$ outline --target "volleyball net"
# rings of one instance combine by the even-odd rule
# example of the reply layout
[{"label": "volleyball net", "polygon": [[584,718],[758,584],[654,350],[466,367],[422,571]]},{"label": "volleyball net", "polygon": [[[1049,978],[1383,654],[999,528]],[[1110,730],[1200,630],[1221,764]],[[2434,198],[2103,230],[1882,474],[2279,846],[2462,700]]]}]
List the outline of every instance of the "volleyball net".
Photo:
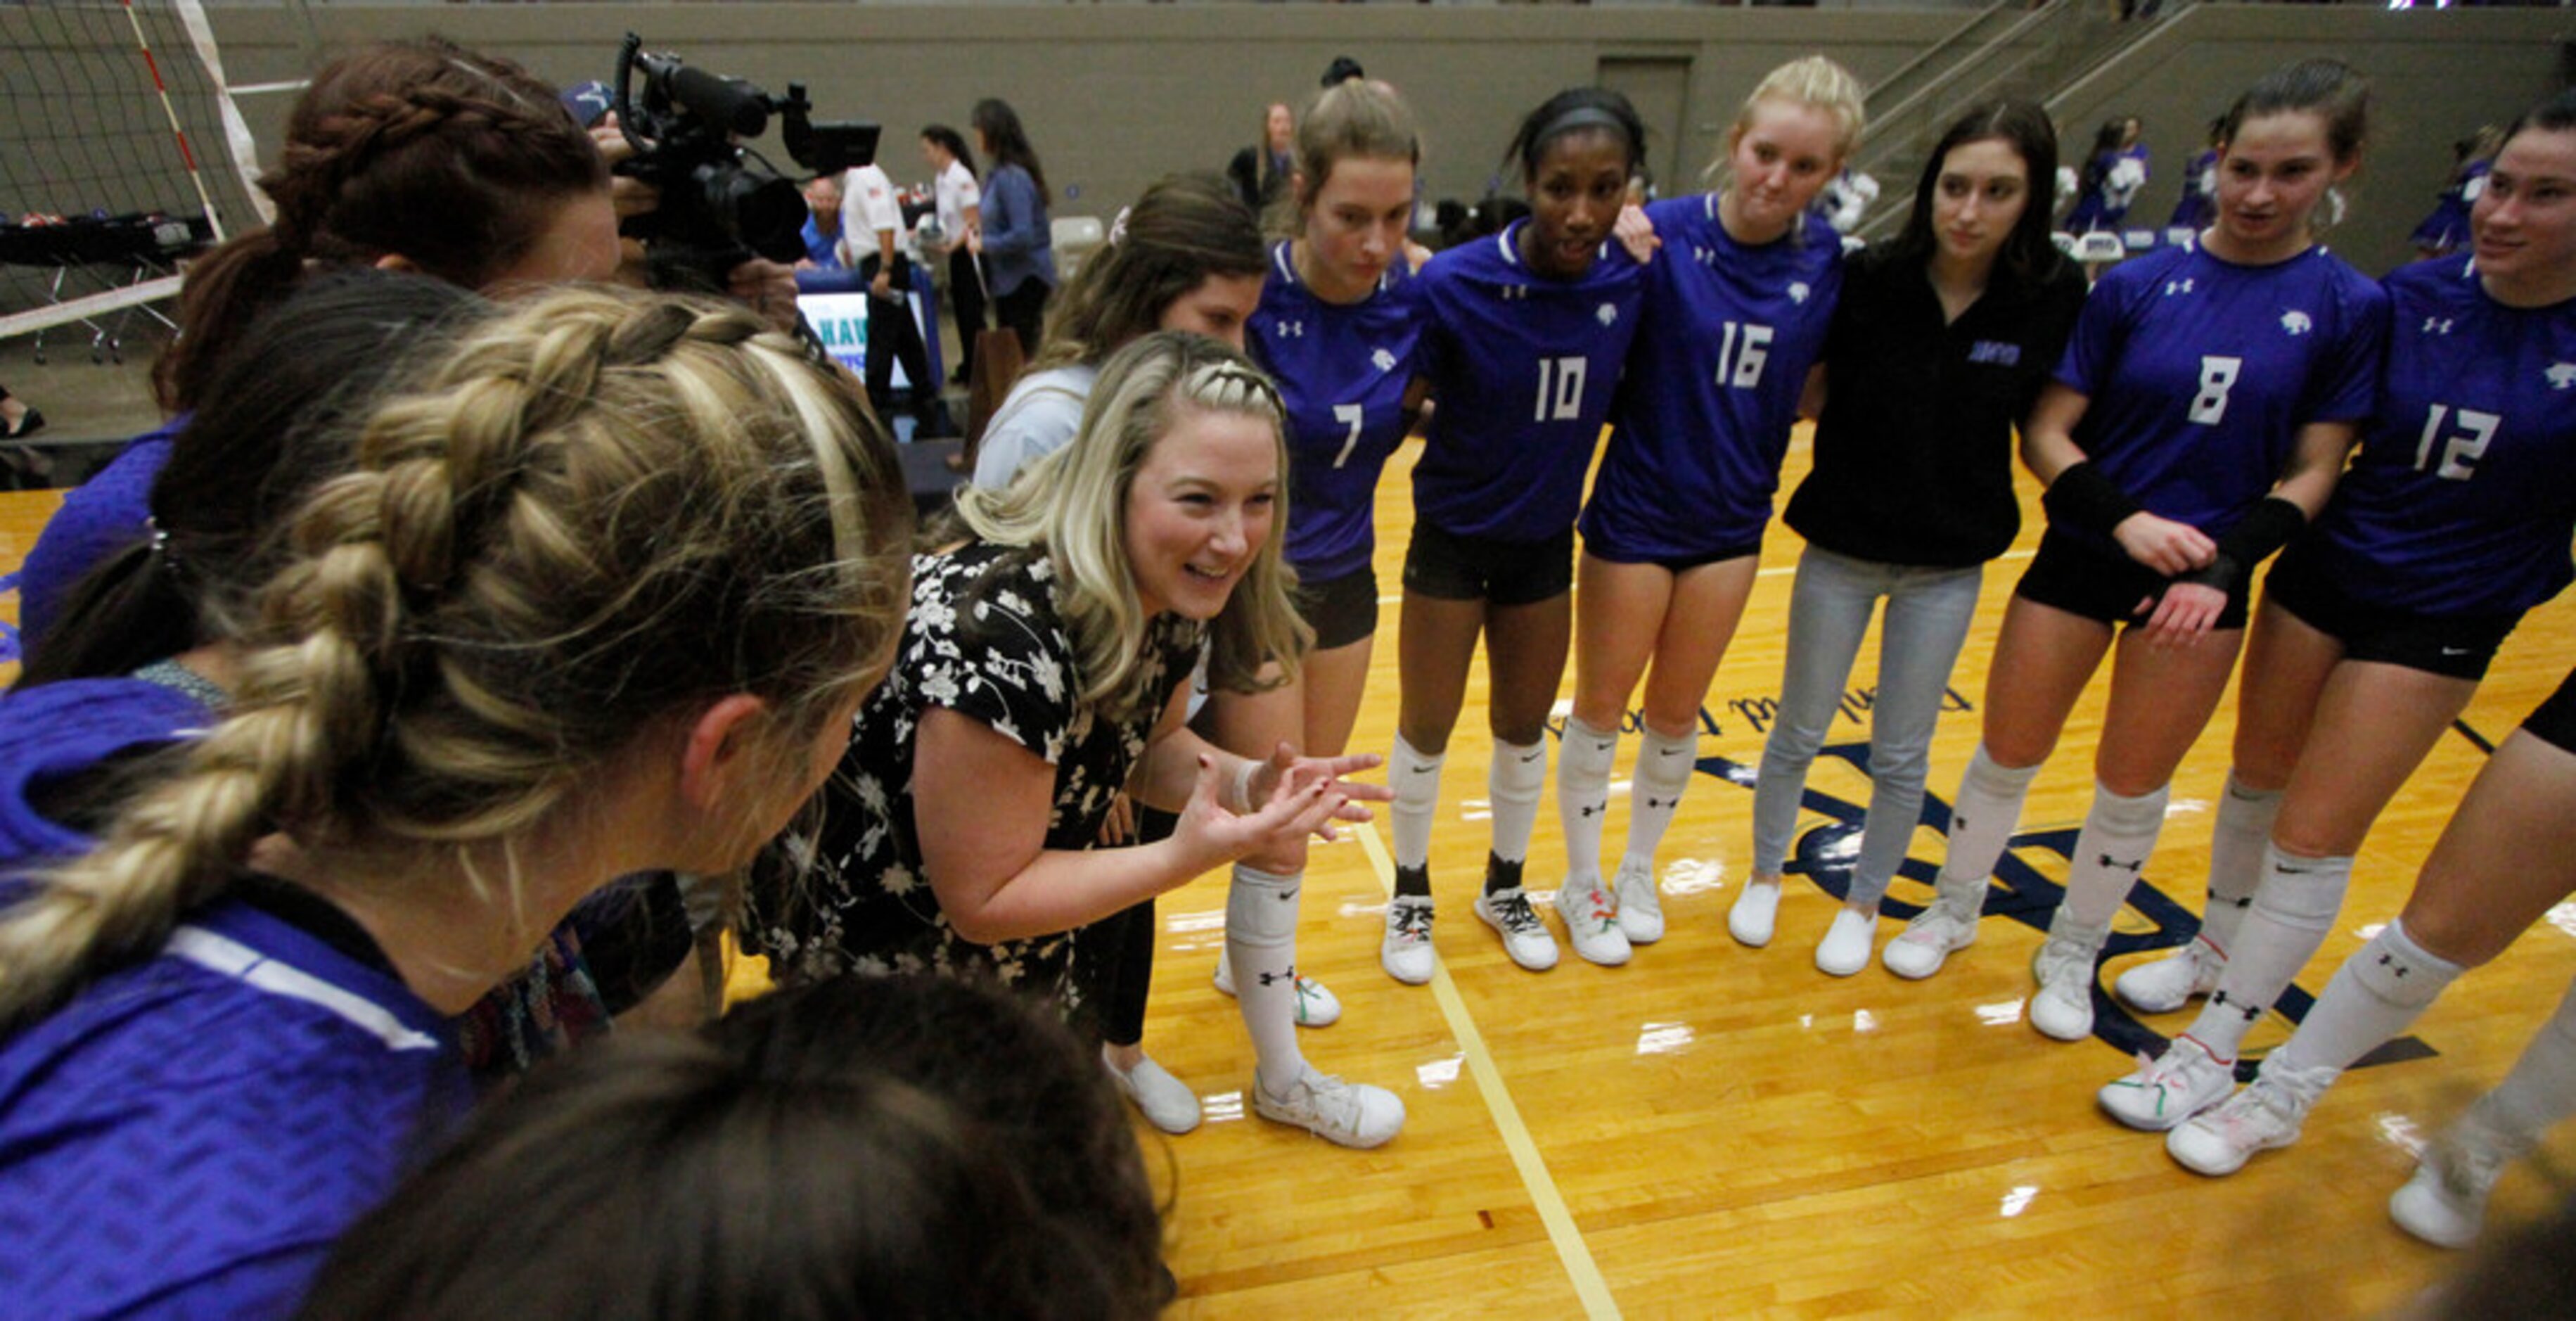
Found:
[{"label": "volleyball net", "polygon": [[0,79],[0,340],[76,324],[91,332],[93,349],[112,345],[119,320],[177,295],[179,258],[244,228],[264,224],[250,133],[228,87],[211,27],[198,0],[48,0],[35,4],[0,4],[0,49],[9,52]]}]

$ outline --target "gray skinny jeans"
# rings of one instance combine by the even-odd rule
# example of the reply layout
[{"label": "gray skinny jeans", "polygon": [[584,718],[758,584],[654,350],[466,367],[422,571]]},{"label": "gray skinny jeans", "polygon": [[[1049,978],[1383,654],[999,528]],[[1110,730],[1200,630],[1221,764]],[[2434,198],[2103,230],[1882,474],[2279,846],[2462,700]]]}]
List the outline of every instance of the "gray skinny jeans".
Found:
[{"label": "gray skinny jeans", "polygon": [[1754,808],[1754,868],[1757,874],[1777,875],[1785,863],[1809,770],[1840,708],[1843,690],[1879,597],[1886,597],[1878,686],[1871,708],[1870,767],[1873,786],[1858,860],[1846,901],[1872,907],[1881,899],[1905,855],[1922,809],[1932,739],[1942,698],[1974,613],[1982,582],[1982,567],[1930,568],[1881,563],[1842,556],[1811,545],[1804,551],[1795,576],[1780,705],[1759,767]]}]

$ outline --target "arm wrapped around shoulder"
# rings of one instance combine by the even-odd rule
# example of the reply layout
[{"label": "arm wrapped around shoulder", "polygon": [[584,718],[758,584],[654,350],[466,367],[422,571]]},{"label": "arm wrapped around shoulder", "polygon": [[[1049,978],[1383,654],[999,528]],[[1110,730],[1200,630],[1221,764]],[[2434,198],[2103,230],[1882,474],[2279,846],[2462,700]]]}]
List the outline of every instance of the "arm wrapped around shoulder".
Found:
[{"label": "arm wrapped around shoulder", "polygon": [[2122,521],[2142,510],[2117,484],[2088,460],[2076,463],[2062,470],[2043,493],[2042,504],[2052,523],[2109,536]]},{"label": "arm wrapped around shoulder", "polygon": [[2276,495],[2266,497],[2234,527],[2217,539],[2215,556],[2209,565],[2177,579],[2237,594],[2249,586],[2252,569],[2286,545],[2305,529],[2309,520],[2304,510],[2293,502]]}]

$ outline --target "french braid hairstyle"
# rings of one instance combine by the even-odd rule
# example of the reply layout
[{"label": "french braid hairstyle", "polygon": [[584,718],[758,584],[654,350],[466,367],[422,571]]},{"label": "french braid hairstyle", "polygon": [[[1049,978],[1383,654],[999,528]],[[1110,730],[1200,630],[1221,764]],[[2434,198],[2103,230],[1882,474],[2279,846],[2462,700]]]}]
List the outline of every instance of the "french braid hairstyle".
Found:
[{"label": "french braid hairstyle", "polygon": [[[771,705],[761,739],[783,775],[798,774],[823,726],[889,663],[908,593],[909,498],[889,441],[844,379],[739,307],[570,287],[529,300],[469,333],[409,391],[380,402],[359,431],[351,470],[320,485],[287,530],[289,559],[263,591],[232,713],[191,749],[185,768],[132,801],[89,854],[37,879],[25,900],[0,916],[0,1024],[25,1021],[113,962],[150,954],[182,914],[220,896],[262,835],[394,858],[497,844],[505,856],[530,830],[586,807],[585,787],[659,727],[727,694],[748,693]],[[531,948],[543,932],[531,915],[521,918]]]},{"label": "french braid hairstyle", "polygon": [[1107,246],[1087,259],[1052,300],[1042,344],[1028,370],[1098,363],[1132,340],[1157,329],[1166,310],[1210,277],[1261,277],[1268,271],[1268,256],[1257,220],[1227,183],[1211,173],[1170,175],[1150,186],[1125,215],[1122,227]]},{"label": "french braid hairstyle", "polygon": [[308,264],[367,264],[396,253],[427,274],[475,288],[528,253],[565,202],[608,187],[607,169],[597,149],[547,85],[513,63],[432,38],[372,45],[335,60],[317,74],[290,114],[278,162],[257,181],[276,209],[271,226],[234,237],[192,265],[181,298],[180,333],[155,367],[155,385],[166,408],[188,410],[204,399],[218,352],[299,280]]},{"label": "french braid hairstyle", "polygon": [[[1030,465],[1000,492],[970,487],[959,490],[957,512],[974,536],[991,543],[1041,549],[1050,557],[1059,584],[1063,618],[1075,646],[1084,702],[1124,719],[1146,698],[1142,665],[1150,620],[1141,607],[1127,550],[1125,513],[1134,478],[1152,449],[1190,409],[1261,418],[1272,432],[1282,484],[1267,537],[1211,627],[1209,682],[1218,691],[1253,691],[1291,680],[1314,635],[1290,601],[1296,577],[1283,556],[1288,519],[1283,406],[1272,382],[1249,359],[1220,341],[1188,332],[1159,331],[1136,340],[1109,358],[1091,392],[1074,442]],[[1260,677],[1266,662],[1281,667],[1272,679]]]},{"label": "french braid hairstyle", "polygon": [[283,548],[274,535],[314,486],[347,466],[355,424],[378,397],[455,334],[491,311],[491,304],[460,286],[415,274],[359,267],[312,277],[251,323],[247,336],[226,348],[205,401],[186,421],[151,489],[152,539],[136,541],[94,567],[68,594],[55,622],[29,652],[14,687],[24,689],[59,680],[123,675],[159,659],[247,634],[255,615],[254,596],[278,565]]}]

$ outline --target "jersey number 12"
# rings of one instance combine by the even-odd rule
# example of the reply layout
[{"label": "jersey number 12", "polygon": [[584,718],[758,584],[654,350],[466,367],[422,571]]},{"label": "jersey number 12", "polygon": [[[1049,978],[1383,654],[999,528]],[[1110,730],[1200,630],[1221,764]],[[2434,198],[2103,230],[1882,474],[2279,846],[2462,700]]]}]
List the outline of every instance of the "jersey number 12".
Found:
[{"label": "jersey number 12", "polygon": [[[2455,414],[2459,429],[2442,448],[2440,465],[2433,475],[2442,479],[2465,481],[2474,475],[2473,463],[2484,453],[2501,421],[2499,415],[2463,408]],[[2450,408],[2436,404],[2431,406],[2420,440],[2414,466],[2419,471],[2427,470],[2433,459],[2435,444]]]}]

